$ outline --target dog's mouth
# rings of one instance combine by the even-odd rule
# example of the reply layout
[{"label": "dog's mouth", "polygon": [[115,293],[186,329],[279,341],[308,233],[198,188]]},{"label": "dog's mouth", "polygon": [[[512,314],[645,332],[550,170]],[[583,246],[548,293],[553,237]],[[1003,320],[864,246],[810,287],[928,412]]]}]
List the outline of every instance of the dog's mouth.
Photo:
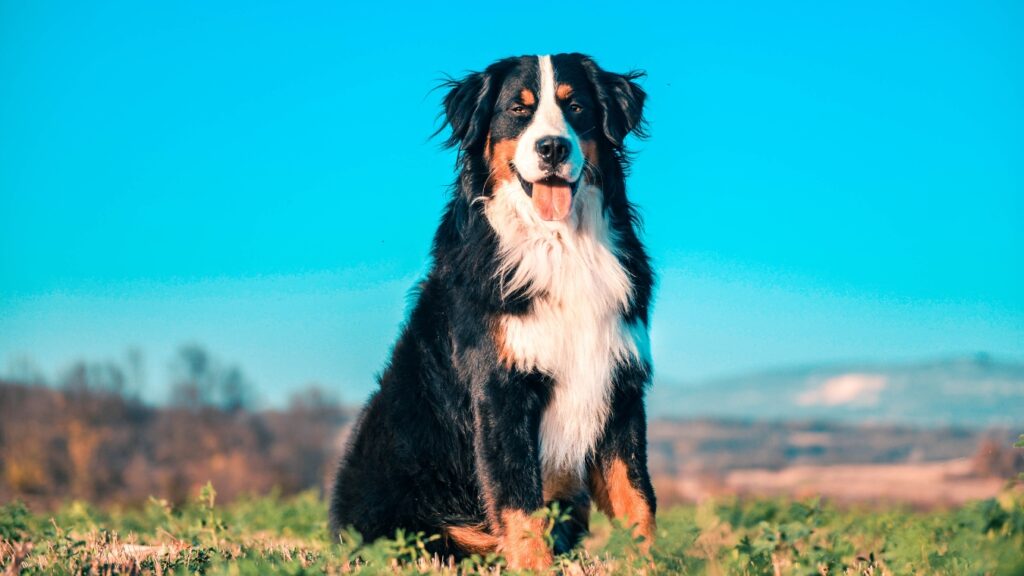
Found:
[{"label": "dog's mouth", "polygon": [[550,176],[534,182],[524,179],[514,166],[510,165],[517,177],[524,191],[532,200],[533,205],[539,216],[544,220],[553,221],[565,220],[571,210],[573,198],[577,190],[580,179],[572,182],[554,176]]}]

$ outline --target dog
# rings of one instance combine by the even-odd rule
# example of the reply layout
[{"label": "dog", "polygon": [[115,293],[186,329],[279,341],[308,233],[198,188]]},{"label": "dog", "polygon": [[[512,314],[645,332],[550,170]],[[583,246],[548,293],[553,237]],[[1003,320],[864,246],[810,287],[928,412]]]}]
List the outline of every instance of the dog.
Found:
[{"label": "dog", "polygon": [[[451,127],[446,145],[457,149],[457,179],[433,240],[431,269],[416,290],[414,304],[375,391],[355,423],[339,468],[330,501],[330,530],[355,529],[367,539],[394,536],[396,529],[440,535],[428,549],[445,557],[498,552],[513,569],[540,569],[577,544],[587,530],[591,503],[611,517],[623,520],[648,548],[655,535],[656,500],[647,469],[644,395],[652,377],[648,325],[654,279],[649,259],[638,236],[639,218],[624,188],[630,157],[624,143],[627,135],[646,137],[645,92],[637,83],[643,72],[611,73],[583,54],[509,57],[458,80],[446,81],[441,131]],[[545,538],[546,519],[537,512],[555,501],[567,512]]]}]

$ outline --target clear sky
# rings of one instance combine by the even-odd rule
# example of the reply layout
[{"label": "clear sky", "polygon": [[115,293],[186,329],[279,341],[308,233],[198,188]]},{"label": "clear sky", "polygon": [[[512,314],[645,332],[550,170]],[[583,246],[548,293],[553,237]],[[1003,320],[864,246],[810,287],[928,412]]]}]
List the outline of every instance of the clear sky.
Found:
[{"label": "clear sky", "polygon": [[408,290],[425,269],[429,242],[453,176],[453,155],[432,139],[441,92],[430,92],[444,72],[458,75],[509,54],[589,52],[610,70],[646,69],[652,137],[640,143],[629,192],[646,217],[646,239],[661,276],[653,327],[654,360],[662,383],[684,382],[768,367],[825,361],[907,359],[982,351],[1024,358],[1024,4],[1017,1],[696,2],[470,3],[435,6],[431,3],[71,2],[0,0],[0,371],[27,355],[53,379],[75,359],[120,359],[131,345],[146,352],[149,397],[162,400],[173,350],[192,341],[243,367],[268,403],[314,381],[353,401],[365,398],[402,320]]}]

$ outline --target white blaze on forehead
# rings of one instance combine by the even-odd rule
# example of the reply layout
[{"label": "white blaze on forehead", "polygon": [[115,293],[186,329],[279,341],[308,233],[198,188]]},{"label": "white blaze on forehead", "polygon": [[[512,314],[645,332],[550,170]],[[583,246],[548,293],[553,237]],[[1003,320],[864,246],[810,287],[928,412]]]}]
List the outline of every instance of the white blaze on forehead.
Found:
[{"label": "white blaze on forehead", "polygon": [[571,130],[567,125],[563,114],[556,100],[556,92],[554,72],[550,56],[539,56],[540,95],[538,107],[534,121],[534,126],[548,134],[564,134]]},{"label": "white blaze on forehead", "polygon": [[521,176],[532,183],[550,175],[540,167],[540,158],[536,150],[536,144],[539,139],[551,136],[562,137],[568,140],[571,148],[567,159],[557,169],[554,175],[568,181],[576,181],[581,175],[584,164],[584,159],[577,135],[566,119],[562,110],[557,101],[555,75],[551,56],[538,56],[539,84],[538,104],[530,124],[519,139],[514,158],[515,165]]}]

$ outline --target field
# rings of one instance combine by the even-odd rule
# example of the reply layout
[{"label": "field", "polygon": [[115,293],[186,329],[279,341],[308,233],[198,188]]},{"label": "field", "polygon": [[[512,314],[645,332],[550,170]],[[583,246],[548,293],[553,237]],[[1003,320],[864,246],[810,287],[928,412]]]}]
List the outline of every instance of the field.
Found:
[{"label": "field", "polygon": [[[561,571],[568,574],[803,574],[1024,574],[1024,494],[1005,491],[999,498],[973,502],[952,510],[920,512],[900,508],[868,509],[838,508],[811,500],[731,500],[668,508],[659,513],[658,539],[652,561],[636,556],[637,547],[626,531],[598,516],[583,549],[557,560]],[[283,499],[274,495],[240,500],[228,506],[217,505],[214,489],[207,485],[190,504],[176,508],[156,499],[138,509],[96,508],[82,502],[71,502],[52,514],[33,513],[17,502],[0,506],[0,569],[5,574],[151,573],[156,574],[249,574],[506,573],[499,558],[474,558],[456,566],[443,566],[422,553],[424,536],[401,534],[394,540],[365,543],[354,534],[345,534],[336,545],[326,538],[326,506],[314,491]]]}]

